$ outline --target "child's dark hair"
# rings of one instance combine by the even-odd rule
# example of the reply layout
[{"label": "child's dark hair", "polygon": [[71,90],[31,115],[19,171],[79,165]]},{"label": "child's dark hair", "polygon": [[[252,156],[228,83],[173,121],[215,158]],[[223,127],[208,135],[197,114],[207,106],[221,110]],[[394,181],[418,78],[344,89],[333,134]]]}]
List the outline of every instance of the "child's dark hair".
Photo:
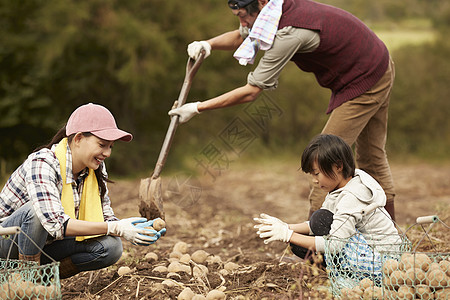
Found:
[{"label": "child's dark hair", "polygon": [[342,173],[345,178],[353,177],[355,172],[355,164],[352,149],[343,139],[335,135],[327,134],[320,134],[312,139],[312,140],[303,152],[301,160],[301,167],[304,173],[313,173],[313,165],[316,161],[321,172],[322,172],[328,177],[333,178],[337,177],[333,170],[333,165],[335,165],[342,168]]},{"label": "child's dark hair", "polygon": [[[52,145],[58,143],[64,138],[66,137],[68,138],[68,143],[70,143],[75,135],[76,134],[73,134],[67,137],[66,132],[66,126],[64,126],[60,129],[59,129],[52,139],[48,144],[35,149],[35,151],[38,151],[44,148],[46,148],[51,149]],[[102,171],[102,165],[100,165],[94,172],[97,179],[101,199],[103,199],[105,195],[107,190],[105,182],[113,183],[112,182],[114,181],[109,180],[104,174]],[[82,134],[87,137],[91,135],[93,134],[90,134],[92,133],[86,132]]]}]

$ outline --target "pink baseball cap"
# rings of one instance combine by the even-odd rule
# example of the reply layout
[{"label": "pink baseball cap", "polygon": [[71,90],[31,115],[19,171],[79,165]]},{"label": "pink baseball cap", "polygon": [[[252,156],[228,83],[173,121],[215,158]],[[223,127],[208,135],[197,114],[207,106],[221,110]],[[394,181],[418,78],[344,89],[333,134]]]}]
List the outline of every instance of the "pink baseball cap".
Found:
[{"label": "pink baseball cap", "polygon": [[103,106],[91,103],[88,103],[77,108],[71,115],[66,125],[66,136],[80,132],[89,132],[102,139],[110,141],[121,140],[127,142],[131,141],[133,137],[131,134],[122,130],[118,129],[114,118],[110,111]]}]

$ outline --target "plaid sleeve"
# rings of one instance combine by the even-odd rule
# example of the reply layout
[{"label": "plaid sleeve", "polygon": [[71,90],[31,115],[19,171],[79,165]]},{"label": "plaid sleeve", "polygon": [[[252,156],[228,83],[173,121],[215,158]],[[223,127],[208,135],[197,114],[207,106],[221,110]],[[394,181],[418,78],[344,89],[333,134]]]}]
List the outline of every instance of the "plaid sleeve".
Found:
[{"label": "plaid sleeve", "polygon": [[43,226],[50,235],[56,239],[62,239],[63,237],[64,228],[63,224],[69,219],[69,216],[65,214],[62,205],[61,200],[62,183],[59,168],[59,164],[56,160],[56,158],[36,157],[30,161],[30,165],[25,176],[25,184],[28,195],[33,204],[33,206],[40,221]]},{"label": "plaid sleeve", "polygon": [[113,210],[111,206],[111,202],[108,193],[108,189],[105,194],[104,198],[102,201],[103,211],[104,219],[106,222],[110,221],[114,221],[119,220],[114,214]]}]

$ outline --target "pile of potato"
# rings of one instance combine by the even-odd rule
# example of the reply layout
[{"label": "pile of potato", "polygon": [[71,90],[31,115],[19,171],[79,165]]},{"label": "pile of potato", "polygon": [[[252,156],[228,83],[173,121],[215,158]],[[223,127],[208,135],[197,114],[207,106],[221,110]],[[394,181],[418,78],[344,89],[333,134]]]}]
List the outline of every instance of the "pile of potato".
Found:
[{"label": "pile of potato", "polygon": [[22,300],[23,299],[56,299],[59,293],[58,292],[56,286],[52,285],[47,286],[39,285],[27,280],[24,280],[19,273],[14,273],[10,275],[7,281],[0,285],[0,299]]},{"label": "pile of potato", "polygon": [[392,299],[450,299],[450,261],[448,259],[443,259],[422,253],[403,253],[399,261],[391,258],[385,262],[383,266],[383,285],[385,288],[385,293]]},{"label": "pile of potato", "polygon": [[[189,247],[187,243],[180,241],[174,245],[171,253],[169,254],[168,265],[167,264],[156,266],[153,270],[153,272],[165,275],[168,279],[162,282],[162,285],[170,287],[176,285],[172,279],[176,280],[183,272],[193,277],[193,279],[199,282],[206,280],[206,276],[209,272],[208,266],[214,264],[223,267],[220,271],[224,275],[228,274],[239,267],[237,264],[231,263],[224,264],[219,256],[211,255],[205,251],[200,249],[193,252],[189,252]],[[211,300],[216,299],[218,300],[225,299],[224,286],[220,287],[220,288],[208,291],[207,295],[196,294],[189,288],[185,288],[179,295],[177,299],[180,300],[189,300],[204,299]]]},{"label": "pile of potato", "polygon": [[[145,259],[150,262],[157,262],[152,271],[156,276],[168,278],[160,283],[161,287],[174,287],[178,285],[184,288],[177,297],[178,300],[199,300],[203,299],[210,300],[221,300],[226,298],[224,291],[227,287],[221,286],[216,289],[205,291],[205,295],[194,293],[191,288],[187,287],[177,282],[177,279],[181,279],[182,275],[186,274],[192,277],[191,281],[201,283],[208,280],[206,277],[209,271],[208,267],[213,265],[220,268],[219,275],[227,275],[238,269],[239,265],[231,262],[223,263],[220,257],[212,255],[201,249],[190,253],[188,244],[179,240],[174,246],[167,259],[160,259],[156,253],[150,252],[145,255]],[[157,218],[154,221],[152,226],[144,227],[147,229],[152,229],[159,231],[167,226],[163,219]],[[121,276],[133,273],[137,269],[126,266],[122,266],[117,271],[118,275]]]},{"label": "pile of potato", "polygon": [[[189,251],[189,247],[187,243],[180,241],[174,245],[168,258],[160,258],[155,252],[150,252],[145,255],[146,260],[155,264],[155,266],[152,270],[153,274],[161,278],[168,278],[157,284],[162,288],[182,287],[183,289],[177,297],[178,300],[199,300],[203,299],[210,300],[219,300],[226,299],[225,288],[224,284],[211,290],[204,284],[208,282],[207,275],[210,271],[209,268],[213,267],[222,276],[228,275],[239,269],[239,265],[232,262],[228,262],[224,263],[219,256],[212,255],[201,249],[194,251]],[[190,288],[176,281],[186,275],[192,277],[191,282],[197,284],[199,288],[197,290],[204,290],[203,294],[197,294]],[[126,275],[134,272],[135,268],[132,269],[127,266],[122,266],[117,271],[119,275]]]},{"label": "pile of potato", "polygon": [[449,257],[444,258],[423,253],[404,253],[399,260],[391,259],[386,260],[383,266],[383,280],[382,287],[377,287],[369,278],[365,278],[352,288],[341,288],[340,293],[341,299],[349,300],[354,299],[405,299],[409,300],[416,299],[443,299],[450,300],[450,262]]},{"label": "pile of potato", "polygon": [[382,289],[380,287],[374,286],[373,281],[368,278],[363,278],[359,283],[359,284],[352,288],[342,288],[340,292],[341,292],[341,300],[372,299],[383,299]]}]

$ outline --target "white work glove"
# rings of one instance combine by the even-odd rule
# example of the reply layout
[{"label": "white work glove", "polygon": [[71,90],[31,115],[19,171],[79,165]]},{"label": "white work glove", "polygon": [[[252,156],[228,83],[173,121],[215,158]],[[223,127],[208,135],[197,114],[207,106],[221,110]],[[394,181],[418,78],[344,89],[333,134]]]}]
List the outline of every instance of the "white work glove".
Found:
[{"label": "white work glove", "polygon": [[282,221],[277,218],[270,216],[266,214],[261,214],[259,219],[258,217],[253,219],[260,224],[255,225],[254,228],[258,229],[257,233],[261,239],[265,239],[263,243],[267,244],[273,241],[281,241],[286,243],[289,242],[294,230],[289,229],[288,224]]},{"label": "white work glove", "polygon": [[200,55],[202,49],[203,50],[204,48],[205,52],[204,59],[210,55],[211,51],[211,45],[206,41],[194,41],[188,45],[187,50],[188,55],[193,59],[197,60]]},{"label": "white work glove", "polygon": [[191,102],[193,103],[188,103],[178,108],[172,109],[167,113],[171,116],[176,115],[180,116],[179,117],[179,121],[180,123],[184,123],[188,121],[194,116],[201,113],[198,110],[198,103],[201,103],[199,102]]},{"label": "white work glove", "polygon": [[115,221],[107,222],[108,228],[107,235],[116,235],[124,238],[134,244],[145,245],[149,245],[154,243],[159,237],[147,235],[148,231],[145,229],[136,227],[134,224],[143,222],[147,222],[147,218],[137,217],[133,217],[131,218],[123,219],[119,221]]}]

